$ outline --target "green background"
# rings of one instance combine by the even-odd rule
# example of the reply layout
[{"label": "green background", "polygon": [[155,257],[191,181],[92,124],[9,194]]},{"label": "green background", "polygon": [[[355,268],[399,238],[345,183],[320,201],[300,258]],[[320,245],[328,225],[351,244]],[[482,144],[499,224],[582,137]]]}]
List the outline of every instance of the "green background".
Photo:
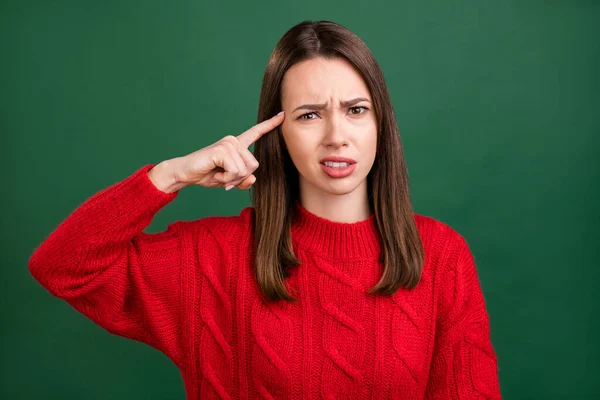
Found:
[{"label": "green background", "polygon": [[[77,206],[96,192],[128,176],[143,165],[187,154],[230,134],[239,133],[255,123],[262,74],[272,48],[287,29],[303,20],[332,20],[350,28],[368,44],[384,71],[396,112],[410,174],[414,210],[449,224],[467,238],[475,257],[491,320],[492,341],[498,356],[501,391],[506,399],[591,399],[600,396],[598,339],[600,183],[600,1],[361,1],[329,2],[81,1],[2,1],[0,7],[0,113],[2,194],[0,255],[2,263],[1,296],[2,337],[0,399],[185,399],[181,374],[166,356],[145,345],[107,333],[41,288],[28,273],[27,261],[35,247]],[[247,191],[187,188],[157,215],[148,232],[162,231],[169,221],[194,219],[212,215],[235,215],[250,202]]]}]

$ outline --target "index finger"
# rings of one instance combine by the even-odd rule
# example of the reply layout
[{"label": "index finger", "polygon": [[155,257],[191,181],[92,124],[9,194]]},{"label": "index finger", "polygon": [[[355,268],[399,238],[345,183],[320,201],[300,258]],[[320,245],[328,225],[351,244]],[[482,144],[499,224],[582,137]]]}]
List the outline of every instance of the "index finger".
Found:
[{"label": "index finger", "polygon": [[282,111],[273,117],[262,122],[252,127],[246,131],[241,134],[237,136],[239,143],[246,148],[255,142],[266,133],[269,132],[281,124],[284,120],[284,111]]}]

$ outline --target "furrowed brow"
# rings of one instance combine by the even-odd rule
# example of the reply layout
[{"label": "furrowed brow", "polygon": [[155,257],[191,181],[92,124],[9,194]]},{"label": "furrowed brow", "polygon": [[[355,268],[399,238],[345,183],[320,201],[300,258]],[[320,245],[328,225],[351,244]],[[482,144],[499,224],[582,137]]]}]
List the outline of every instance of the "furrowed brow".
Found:
[{"label": "furrowed brow", "polygon": [[341,107],[350,107],[362,101],[371,102],[366,98],[361,97],[350,100],[340,102]]},{"label": "furrowed brow", "polygon": [[[324,103],[322,104],[308,104],[302,105],[293,110],[293,112],[304,109],[307,110],[322,110],[326,108],[327,104],[328,103]],[[350,107],[362,101],[370,102],[370,100],[366,98],[362,97],[358,97],[360,98],[357,98],[345,101],[341,101],[340,104],[341,107]]]},{"label": "furrowed brow", "polygon": [[325,108],[327,104],[326,103],[324,104],[308,104],[302,105],[296,108],[293,112],[304,109],[307,110],[321,110]]}]

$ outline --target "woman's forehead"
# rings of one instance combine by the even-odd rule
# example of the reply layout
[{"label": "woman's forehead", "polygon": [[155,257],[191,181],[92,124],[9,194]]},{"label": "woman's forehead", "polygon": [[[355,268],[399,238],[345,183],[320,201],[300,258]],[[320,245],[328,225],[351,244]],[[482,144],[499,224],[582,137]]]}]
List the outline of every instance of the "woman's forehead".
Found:
[{"label": "woman's forehead", "polygon": [[361,76],[350,63],[343,59],[327,59],[320,58],[304,61],[293,66],[287,71],[282,84],[282,100],[292,100],[302,102],[327,103],[333,99],[337,101],[344,101],[359,97],[370,98],[367,86]]}]

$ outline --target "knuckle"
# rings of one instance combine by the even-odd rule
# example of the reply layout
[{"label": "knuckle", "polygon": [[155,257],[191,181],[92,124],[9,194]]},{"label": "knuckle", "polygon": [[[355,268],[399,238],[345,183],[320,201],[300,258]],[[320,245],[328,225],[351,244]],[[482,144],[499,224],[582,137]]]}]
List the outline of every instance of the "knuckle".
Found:
[{"label": "knuckle", "polygon": [[231,140],[226,140],[221,144],[228,149],[234,149],[236,147],[233,141]]},{"label": "knuckle", "polygon": [[228,151],[228,147],[226,143],[227,142],[221,142],[214,148],[217,150],[224,153]]},{"label": "knuckle", "polygon": [[239,173],[239,175],[245,177],[247,174],[248,176],[248,172],[247,168],[242,168]]},{"label": "knuckle", "polygon": [[237,149],[236,145],[230,142],[226,142],[222,143],[222,148],[223,150],[227,156],[227,157],[231,158],[233,153],[237,151]]},{"label": "knuckle", "polygon": [[227,135],[220,141],[221,145],[225,146],[229,149],[234,149],[238,147],[239,145],[238,139],[235,136],[231,135]]}]

